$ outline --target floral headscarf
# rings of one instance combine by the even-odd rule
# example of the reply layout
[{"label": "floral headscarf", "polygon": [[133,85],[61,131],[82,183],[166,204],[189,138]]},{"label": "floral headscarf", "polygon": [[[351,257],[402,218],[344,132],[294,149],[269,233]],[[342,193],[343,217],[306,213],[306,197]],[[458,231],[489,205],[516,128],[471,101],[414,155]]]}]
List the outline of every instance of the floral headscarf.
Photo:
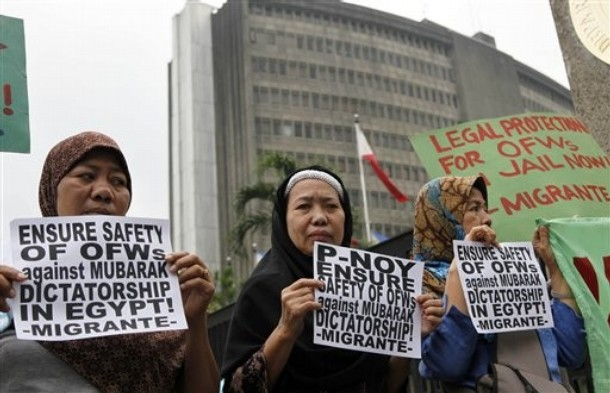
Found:
[{"label": "floral headscarf", "polygon": [[473,187],[479,189],[487,202],[487,192],[483,177],[470,176],[468,177],[443,177],[434,179],[423,186],[418,195],[415,205],[415,219],[413,243],[413,255],[416,260],[425,261],[426,267],[424,274],[424,292],[433,292],[440,297],[444,291],[444,284],[448,269],[453,257],[453,240],[463,240],[465,236],[462,225],[468,199]]}]

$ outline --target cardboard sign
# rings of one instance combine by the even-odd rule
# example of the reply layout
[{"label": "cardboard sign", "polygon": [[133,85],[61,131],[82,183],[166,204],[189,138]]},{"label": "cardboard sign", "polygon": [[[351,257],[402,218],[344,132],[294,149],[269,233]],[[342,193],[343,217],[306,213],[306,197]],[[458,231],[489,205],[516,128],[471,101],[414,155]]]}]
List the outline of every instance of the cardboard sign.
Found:
[{"label": "cardboard sign", "polygon": [[607,216],[610,202],[610,159],[591,136],[586,125],[577,118],[553,113],[529,113],[494,119],[486,119],[464,123],[447,128],[422,133],[409,137],[413,146],[430,177],[481,175],[486,179],[488,190],[490,211],[498,238],[504,241],[530,241],[538,217],[556,218],[576,215],[586,217]]},{"label": "cardboard sign", "polygon": [[501,243],[499,248],[486,246],[482,243],[466,241],[454,241],[454,255],[458,262],[458,272],[471,319],[478,333],[492,333],[534,329],[554,326],[546,284],[541,268],[535,256],[531,242]]},{"label": "cardboard sign", "polygon": [[314,277],[325,282],[324,289],[315,291],[316,300],[322,304],[322,309],[314,312],[314,343],[359,351],[413,358],[421,358],[421,318],[420,309],[415,299],[421,293],[423,272],[423,263],[365,251],[316,242],[314,246]]},{"label": "cardboard sign", "polygon": [[15,220],[11,222],[11,240],[13,265],[28,277],[27,281],[13,284],[17,295],[9,301],[14,318],[17,338],[45,341],[61,341],[120,334],[183,329],[187,328],[177,276],[169,271],[163,255],[171,251],[169,225],[167,220],[132,218],[108,216],[79,216],[75,217],[57,217]]},{"label": "cardboard sign", "polygon": [[25,42],[23,20],[0,15],[0,151],[26,153],[30,152],[29,116],[26,65]]}]

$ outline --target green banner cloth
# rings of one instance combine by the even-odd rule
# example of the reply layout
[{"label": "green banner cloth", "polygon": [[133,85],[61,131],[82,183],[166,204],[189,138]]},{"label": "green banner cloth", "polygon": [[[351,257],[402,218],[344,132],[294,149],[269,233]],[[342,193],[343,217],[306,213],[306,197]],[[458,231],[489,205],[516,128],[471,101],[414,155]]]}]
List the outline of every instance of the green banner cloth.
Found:
[{"label": "green banner cloth", "polygon": [[553,251],[561,271],[571,288],[584,319],[588,345],[591,362],[594,386],[596,392],[610,392],[610,237],[610,217],[599,217],[597,218],[563,218],[547,220],[539,220],[539,224],[548,226],[550,234],[550,240]]},{"label": "green banner cloth", "polygon": [[610,159],[593,138],[584,123],[575,117],[552,113],[528,113],[498,118],[473,121],[442,129],[420,133],[410,137],[410,141],[430,177],[480,175],[485,177],[489,192],[489,206],[498,239],[503,242],[531,240],[536,217],[556,218],[577,215],[584,217],[610,216]]},{"label": "green banner cloth", "polygon": [[0,151],[22,153],[30,153],[30,146],[29,116],[27,86],[25,42],[23,20],[0,15]]}]

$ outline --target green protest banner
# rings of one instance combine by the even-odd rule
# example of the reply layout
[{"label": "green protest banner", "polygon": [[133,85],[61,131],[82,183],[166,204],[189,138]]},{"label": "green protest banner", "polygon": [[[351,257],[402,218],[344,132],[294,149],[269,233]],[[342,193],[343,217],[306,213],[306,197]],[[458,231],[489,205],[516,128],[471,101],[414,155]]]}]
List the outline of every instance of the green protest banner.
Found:
[{"label": "green protest banner", "polygon": [[29,119],[26,67],[25,42],[23,20],[0,15],[0,139],[0,151],[23,153],[30,153],[30,146]]},{"label": "green protest banner", "polygon": [[598,218],[565,218],[546,220],[538,220],[540,224],[548,226],[552,248],[560,269],[571,288],[584,319],[594,384],[596,392],[610,392],[610,324],[610,217],[600,217]]},{"label": "green protest banner", "polygon": [[567,217],[575,215],[593,217],[610,215],[610,159],[591,136],[585,124],[575,117],[551,113],[529,113],[525,114],[469,122],[442,129],[422,133],[409,137],[413,146],[430,177],[478,175],[485,177],[489,192],[489,205],[494,227],[500,241],[525,241],[531,239],[536,217]]}]

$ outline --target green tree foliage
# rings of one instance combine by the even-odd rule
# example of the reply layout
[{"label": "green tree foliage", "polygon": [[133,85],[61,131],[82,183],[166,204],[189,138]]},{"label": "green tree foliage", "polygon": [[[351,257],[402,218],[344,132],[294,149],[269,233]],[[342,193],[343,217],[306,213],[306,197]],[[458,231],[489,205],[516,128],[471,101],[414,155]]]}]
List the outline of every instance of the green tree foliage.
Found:
[{"label": "green tree foliage", "polygon": [[[230,234],[231,248],[236,255],[242,258],[246,256],[246,248],[245,243],[247,236],[256,233],[267,233],[271,227],[272,207],[276,190],[281,180],[292,172],[296,170],[296,162],[288,156],[275,152],[261,155],[256,170],[257,179],[256,183],[241,188],[235,198],[235,207],[237,214],[237,221]],[[275,182],[265,181],[265,174],[270,170],[274,172],[276,178]]]},{"label": "green tree foliage", "polygon": [[237,290],[237,286],[235,282],[233,268],[229,266],[224,268],[221,272],[214,272],[214,280],[216,284],[216,292],[208,308],[208,312],[212,313],[232,303],[236,300]]}]

